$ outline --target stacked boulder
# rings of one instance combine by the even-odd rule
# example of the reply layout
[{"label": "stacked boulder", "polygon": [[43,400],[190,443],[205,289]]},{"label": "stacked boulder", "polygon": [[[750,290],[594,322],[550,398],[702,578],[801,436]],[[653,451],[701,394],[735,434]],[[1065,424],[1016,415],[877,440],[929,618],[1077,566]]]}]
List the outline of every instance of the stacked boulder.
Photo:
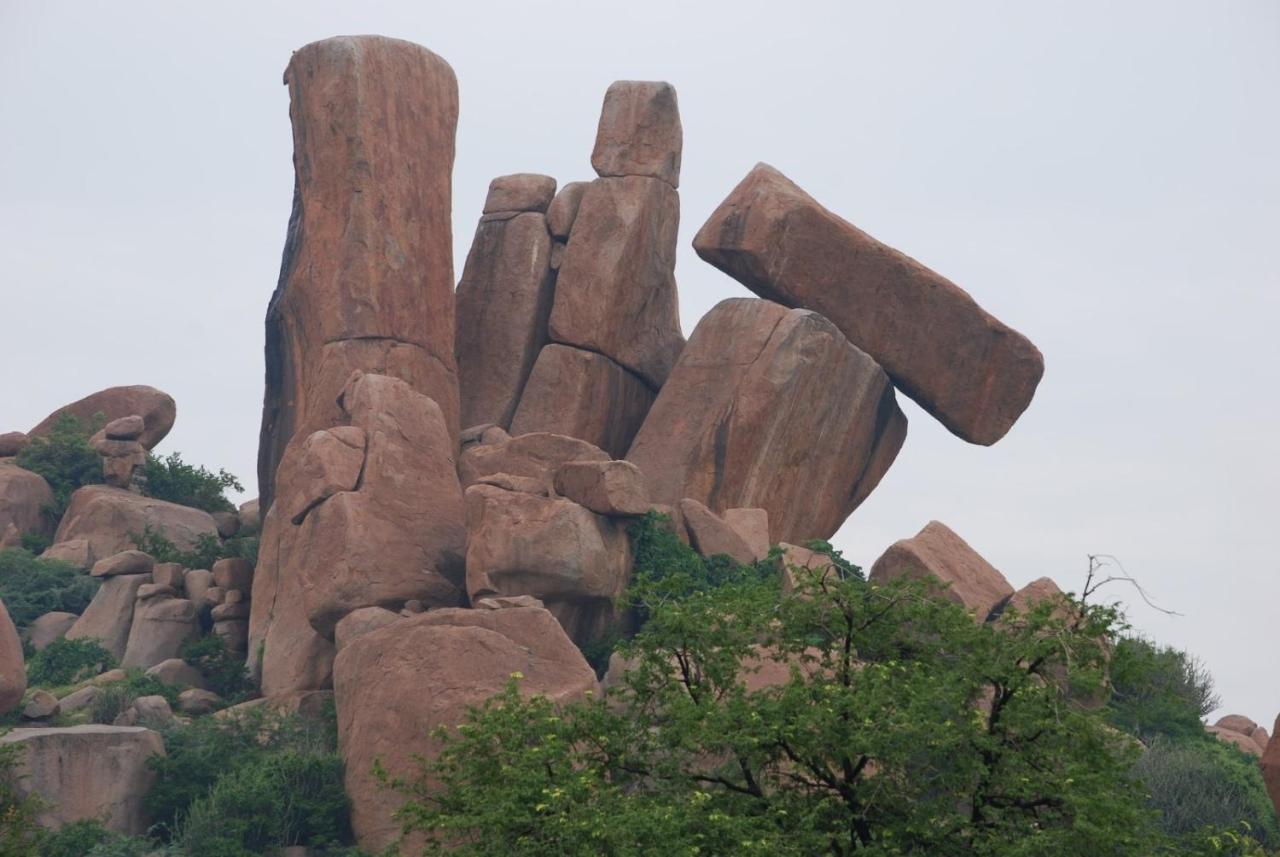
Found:
[{"label": "stacked boulder", "polygon": [[1265,728],[1245,716],[1232,714],[1220,718],[1215,724],[1207,726],[1205,730],[1223,742],[1231,744],[1244,752],[1256,757],[1262,757],[1267,748],[1270,738]]}]

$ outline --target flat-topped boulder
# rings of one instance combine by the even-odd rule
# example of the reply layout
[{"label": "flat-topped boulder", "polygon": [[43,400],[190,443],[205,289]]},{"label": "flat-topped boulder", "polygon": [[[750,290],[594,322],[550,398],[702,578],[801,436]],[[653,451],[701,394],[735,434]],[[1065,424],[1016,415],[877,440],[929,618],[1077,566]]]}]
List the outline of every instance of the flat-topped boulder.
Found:
[{"label": "flat-topped boulder", "polygon": [[74,416],[84,430],[90,428],[95,419],[101,418],[104,425],[124,418],[141,417],[143,428],[130,440],[136,440],[150,450],[168,435],[176,419],[176,404],[171,396],[153,387],[142,385],[131,385],[104,389],[62,407],[50,414],[28,433],[32,437],[47,436],[64,416]]},{"label": "flat-topped boulder", "polygon": [[673,506],[691,497],[719,514],[730,508],[765,508],[773,540],[797,543],[831,536],[879,483],[905,439],[907,425],[887,376],[871,358],[848,342],[837,328],[819,314],[753,298],[723,300],[700,321],[626,455],[644,474],[653,502]]},{"label": "flat-topped boulder", "polygon": [[54,537],[54,545],[83,539],[87,544],[87,557],[91,565],[97,561],[135,548],[130,535],[140,535],[149,530],[171,541],[180,550],[191,551],[202,536],[217,538],[217,526],[211,515],[205,511],[145,496],[118,488],[100,485],[89,485],[75,491]]},{"label": "flat-topped boulder", "polygon": [[649,176],[678,188],[682,154],[682,132],[676,90],[670,83],[659,81],[616,81],[606,90],[591,162],[599,176]]},{"label": "flat-topped boulder", "polygon": [[938,588],[938,593],[973,613],[978,622],[983,622],[993,609],[1014,595],[1014,590],[1005,577],[952,530],[940,522],[931,520],[915,537],[898,541],[888,548],[874,564],[868,578],[873,583],[884,583],[898,578],[927,580],[931,578],[944,585]]},{"label": "flat-topped boulder", "polygon": [[20,795],[34,795],[43,801],[38,817],[39,824],[53,829],[74,821],[99,819],[108,830],[140,836],[148,830],[150,820],[144,806],[144,799],[156,776],[147,766],[147,758],[165,753],[163,741],[158,733],[142,727],[95,725],[64,727],[18,728],[0,736],[0,743],[21,746],[19,774],[14,784]]},{"label": "flat-topped boulder", "polygon": [[883,366],[899,388],[956,435],[972,443],[991,445],[1006,433],[1029,404],[1044,370],[1043,356],[1029,340],[982,309],[966,291],[911,258],[873,238],[825,208],[771,166],[759,163],[709,217],[693,240],[697,254],[762,297],[790,306],[811,309],[827,317],[859,348]]}]

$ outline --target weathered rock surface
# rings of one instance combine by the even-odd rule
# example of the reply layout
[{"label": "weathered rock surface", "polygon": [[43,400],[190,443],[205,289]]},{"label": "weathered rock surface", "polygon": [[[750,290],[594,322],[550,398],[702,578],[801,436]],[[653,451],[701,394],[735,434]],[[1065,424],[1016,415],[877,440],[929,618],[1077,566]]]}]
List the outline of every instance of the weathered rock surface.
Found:
[{"label": "weathered rock surface", "polygon": [[180,658],[171,658],[162,661],[147,669],[145,674],[156,678],[166,684],[178,687],[197,688],[202,689],[206,688],[206,682],[200,671]]},{"label": "weathered rock surface", "polygon": [[259,482],[264,510],[271,505],[276,468],[290,440],[344,422],[336,400],[354,369],[396,376],[437,401],[451,438],[457,441],[458,395],[454,351],[454,321],[451,215],[451,181],[458,102],[455,74],[444,60],[417,44],[375,36],[343,36],[312,43],[295,52],[285,73],[294,135],[295,194],[279,282],[268,311],[266,325],[266,387],[259,455]]},{"label": "weathered rock surface", "polygon": [[66,563],[84,571],[90,570],[94,562],[90,543],[88,539],[78,538],[53,544],[41,554],[42,558]]},{"label": "weathered rock surface", "polygon": [[73,613],[58,611],[54,611],[39,616],[28,625],[24,633],[25,638],[34,650],[39,651],[46,647],[55,640],[63,637],[80,617]]},{"label": "weathered rock surface", "polygon": [[20,728],[0,737],[0,743],[22,746],[20,775],[15,784],[20,794],[38,796],[46,802],[37,818],[44,827],[57,827],[76,820],[100,819],[109,830],[130,834],[145,834],[150,822],[142,802],[154,779],[154,774],[145,764],[150,756],[164,754],[164,743],[157,733],[145,728],[96,725],[84,725],[62,728]]},{"label": "weathered rock surface", "polygon": [[61,543],[82,539],[86,541],[90,563],[134,548],[129,534],[142,534],[148,528],[172,542],[180,550],[192,550],[201,535],[217,537],[216,524],[208,513],[201,510],[147,497],[122,489],[98,485],[79,488],[72,496],[67,510],[54,537],[55,547]]},{"label": "weathered rock surface", "polygon": [[883,244],[827,210],[771,166],[758,164],[715,211],[693,239],[697,254],[761,296],[788,306],[808,308],[826,316],[859,348],[881,364],[900,389],[962,439],[987,446],[1002,438],[1029,404],[1044,370],[1043,356],[1031,342],[983,310],[968,293],[911,258]]},{"label": "weathered rock surface", "polygon": [[1054,581],[1047,577],[1042,577],[1035,580],[1013,593],[1007,600],[997,603],[993,608],[987,620],[997,619],[1012,607],[1021,615],[1026,615],[1034,606],[1047,600],[1059,598],[1064,594]]},{"label": "weathered rock surface", "polygon": [[1213,735],[1219,740],[1232,745],[1243,752],[1255,757],[1262,757],[1263,749],[1250,737],[1231,729],[1210,725],[1205,727],[1206,731]]},{"label": "weathered rock surface", "polygon": [[241,530],[258,530],[261,526],[260,504],[258,499],[256,498],[241,505],[238,511],[238,515]]},{"label": "weathered rock surface", "polygon": [[251,591],[254,577],[254,566],[246,559],[235,557],[228,557],[215,562],[211,571],[212,584],[228,592],[232,590]]},{"label": "weathered rock surface", "polygon": [[474,485],[467,490],[468,547],[466,561],[468,595],[473,603],[483,597],[529,595],[540,599],[578,643],[586,643],[603,632],[612,616],[612,602],[625,586],[630,573],[631,555],[625,522],[609,520],[570,500],[508,491],[488,485]]},{"label": "weathered rock surface", "polygon": [[784,594],[792,594],[804,582],[826,580],[830,574],[838,577],[839,573],[829,555],[800,546],[779,542],[781,553],[778,559],[779,572],[782,576],[782,590]]},{"label": "weathered rock surface", "polygon": [[24,660],[21,639],[2,601],[0,601],[0,715],[5,714],[17,707],[21,702],[27,686]]},{"label": "weathered rock surface", "polygon": [[107,577],[120,575],[141,574],[152,574],[154,569],[154,559],[143,551],[130,549],[100,559],[94,565],[90,574],[95,577]]},{"label": "weathered rock surface", "polygon": [[351,612],[341,619],[336,625],[334,641],[336,647],[339,651],[359,636],[393,623],[402,618],[398,613],[379,607],[364,607]]},{"label": "weathered rock surface", "polygon": [[114,718],[113,725],[118,726],[144,726],[150,728],[161,728],[173,723],[174,717],[171,707],[166,699],[159,695],[149,695],[136,698],[131,705]]},{"label": "weathered rock surface", "polygon": [[140,588],[150,580],[147,575],[123,575],[106,578],[85,611],[66,632],[66,639],[94,638],[118,660],[124,656],[129,638],[134,616],[137,594]]},{"label": "weathered rock surface", "polygon": [[1250,719],[1242,715],[1231,714],[1220,718],[1214,725],[1217,729],[1232,731],[1249,738],[1258,746],[1259,754],[1266,749],[1269,739],[1266,730]]},{"label": "weathered rock surface", "polygon": [[200,637],[200,624],[194,606],[189,600],[170,597],[159,597],[137,602],[121,665],[126,668],[134,667],[146,669],[172,658],[176,658],[186,643]]},{"label": "weathered rock surface", "polygon": [[596,513],[608,516],[635,516],[644,514],[651,507],[643,476],[638,467],[626,460],[607,461],[572,461],[560,466],[555,479],[556,492]]},{"label": "weathered rock surface", "polygon": [[580,181],[565,184],[556,195],[547,209],[546,215],[548,228],[553,238],[563,241],[568,239],[583,196],[591,182]]},{"label": "weathered rock surface", "polygon": [[46,480],[39,475],[6,461],[0,461],[0,549],[21,546],[23,534],[50,536],[53,531],[52,522],[42,510],[53,502],[53,492]]},{"label": "weathered rock surface", "polygon": [[733,529],[746,545],[756,560],[764,559],[768,555],[771,545],[768,514],[767,510],[759,508],[734,508],[725,510],[721,516],[726,524]]},{"label": "weathered rock surface", "polygon": [[947,586],[938,593],[970,611],[980,623],[984,621],[993,608],[1014,594],[1013,588],[1002,574],[950,529],[938,521],[931,521],[914,537],[896,542],[875,562],[869,576],[870,582],[885,583],[896,578],[919,579],[935,578]]},{"label": "weathered rock surface", "polygon": [[553,433],[538,432],[521,435],[494,442],[474,445],[464,451],[459,461],[459,476],[464,489],[478,482],[482,477],[498,474],[535,478],[550,488],[554,485],[555,475],[563,464],[572,461],[611,461],[609,454],[587,441]]},{"label": "weathered rock surface", "polygon": [[196,605],[198,609],[204,605],[207,592],[213,586],[212,571],[204,569],[189,569],[184,572],[182,589],[186,593],[186,597]]},{"label": "weathered rock surface", "polygon": [[133,416],[141,416],[145,427],[136,438],[147,450],[155,447],[169,432],[176,420],[176,404],[171,396],[153,387],[140,385],[107,388],[56,410],[29,432],[30,436],[46,436],[64,415],[76,416],[82,428],[88,429],[99,414],[106,423]]},{"label": "weathered rock surface", "polygon": [[60,710],[57,698],[47,690],[37,689],[27,697],[26,704],[23,709],[22,716],[24,720],[40,720],[52,717],[58,714]]},{"label": "weathered rock surface", "polygon": [[18,431],[10,431],[8,432],[0,433],[0,458],[12,457],[18,455],[30,442],[30,438],[26,433]]},{"label": "weathered rock surface", "polygon": [[[360,847],[376,853],[398,838],[399,824],[390,816],[404,799],[379,786],[371,771],[377,758],[393,777],[415,775],[414,754],[431,757],[439,746],[429,735],[437,726],[454,726],[464,719],[467,706],[476,705],[501,690],[514,672],[521,673],[520,689],[525,694],[540,694],[560,703],[573,700],[596,688],[594,673],[550,613],[535,607],[494,610],[435,609],[357,637],[339,653],[335,664],[334,685],[339,721],[339,745],[345,764],[345,785],[352,802],[352,821]],[[415,844],[410,841],[406,853],[412,852]]]},{"label": "weathered rock surface", "polygon": [[681,500],[678,507],[690,537],[692,547],[704,557],[727,555],[739,563],[748,564],[756,560],[756,554],[734,528],[704,505],[696,500],[686,498]]},{"label": "weathered rock surface", "polygon": [[547,432],[583,439],[616,457],[624,456],[656,396],[642,379],[603,354],[552,342],[542,348],[527,380],[510,424],[512,435]]},{"label": "weathered rock surface", "polygon": [[655,390],[664,383],[684,344],[680,326],[674,269],[679,213],[678,191],[660,179],[630,176],[594,180],[582,199],[558,275],[549,327],[552,340],[602,353],[638,375]]},{"label": "weathered rock surface", "polygon": [[106,424],[103,429],[103,433],[108,440],[127,441],[136,441],[144,435],[146,428],[146,421],[142,416],[135,414],[117,418]]},{"label": "weathered rock surface", "polygon": [[549,260],[551,241],[543,214],[522,212],[508,219],[480,221],[456,291],[456,355],[460,385],[461,423],[465,427],[489,422],[504,427],[509,426],[529,374],[547,337],[547,324],[554,294],[554,279]]},{"label": "weathered rock surface", "polygon": [[494,178],[490,183],[482,213],[487,214],[502,212],[546,212],[556,193],[556,180],[550,176],[528,173],[519,173]]},{"label": "weathered rock surface", "polygon": [[682,149],[682,131],[675,88],[670,83],[654,81],[615,81],[608,89],[605,96],[592,158],[592,166],[600,176],[650,176],[678,188]]},{"label": "weathered rock surface", "polygon": [[211,691],[195,687],[191,687],[181,692],[178,697],[178,704],[179,710],[188,715],[197,716],[213,712],[222,702],[221,696]]},{"label": "weathered rock surface", "polygon": [[798,543],[831,536],[880,481],[906,438],[906,418],[898,408],[890,380],[872,359],[850,344],[832,324],[817,314],[755,299],[729,299],[718,304],[701,320],[626,455],[644,472],[653,501],[673,506],[687,496],[719,513],[730,508],[763,508],[768,512],[772,540]]}]

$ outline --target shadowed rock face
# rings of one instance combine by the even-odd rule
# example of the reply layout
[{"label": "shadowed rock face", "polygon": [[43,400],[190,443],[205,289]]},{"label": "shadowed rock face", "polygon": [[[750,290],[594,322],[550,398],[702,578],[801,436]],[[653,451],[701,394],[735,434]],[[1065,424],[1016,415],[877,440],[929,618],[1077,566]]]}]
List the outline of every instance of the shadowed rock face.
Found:
[{"label": "shadowed rock face", "polygon": [[1044,370],[1042,354],[1030,341],[983,310],[967,292],[909,257],[885,245],[829,211],[771,166],[759,163],[727,197],[694,237],[694,247],[700,256],[762,297],[790,306],[810,309],[825,315],[860,349],[877,361],[901,389],[957,436],[973,443],[989,445],[1002,438],[1029,404]]},{"label": "shadowed rock face", "polygon": [[266,387],[259,455],[259,481],[264,515],[272,500],[275,471],[289,441],[342,422],[336,398],[354,369],[393,375],[436,400],[456,443],[458,424],[458,395],[454,348],[454,318],[451,219],[451,177],[458,106],[456,79],[448,63],[425,48],[407,42],[372,36],[330,38],[296,51],[285,73],[294,135],[295,195],[279,281],[268,310],[266,325]]},{"label": "shadowed rock face", "polygon": [[720,513],[732,508],[765,508],[773,540],[802,543],[811,538],[829,538],[876,486],[893,461],[906,435],[906,418],[898,408],[890,380],[875,362],[848,342],[835,326],[817,314],[755,299],[730,299],[720,303],[700,321],[626,455],[644,473],[653,502],[672,506],[689,497]]}]

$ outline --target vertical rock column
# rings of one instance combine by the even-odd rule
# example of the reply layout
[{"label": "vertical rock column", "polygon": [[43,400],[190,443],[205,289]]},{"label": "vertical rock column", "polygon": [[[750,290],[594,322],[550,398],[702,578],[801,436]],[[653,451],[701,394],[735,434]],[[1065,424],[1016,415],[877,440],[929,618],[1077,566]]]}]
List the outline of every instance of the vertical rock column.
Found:
[{"label": "vertical rock column", "polygon": [[334,645],[311,626],[299,564],[307,552],[299,541],[302,521],[293,513],[276,509],[273,498],[291,494],[281,460],[315,433],[350,422],[339,401],[354,372],[392,376],[437,403],[452,447],[457,445],[459,402],[454,346],[455,327],[451,227],[451,182],[458,104],[455,74],[443,59],[416,44],[379,37],[335,37],[305,46],[294,54],[285,73],[294,138],[295,193],[279,282],[268,309],[266,325],[266,387],[258,467],[264,530],[251,600],[249,662],[267,694],[328,686]]},{"label": "vertical rock column", "polygon": [[555,253],[559,266],[548,333],[555,344],[542,348],[510,426],[512,434],[545,431],[578,437],[622,456],[685,344],[680,330],[674,267],[679,214],[678,183],[682,135],[675,89],[665,82],[618,81],[606,93],[591,163],[600,177],[582,189],[569,185],[563,205],[554,204],[549,214],[553,236],[565,219],[572,223],[562,255]]}]

